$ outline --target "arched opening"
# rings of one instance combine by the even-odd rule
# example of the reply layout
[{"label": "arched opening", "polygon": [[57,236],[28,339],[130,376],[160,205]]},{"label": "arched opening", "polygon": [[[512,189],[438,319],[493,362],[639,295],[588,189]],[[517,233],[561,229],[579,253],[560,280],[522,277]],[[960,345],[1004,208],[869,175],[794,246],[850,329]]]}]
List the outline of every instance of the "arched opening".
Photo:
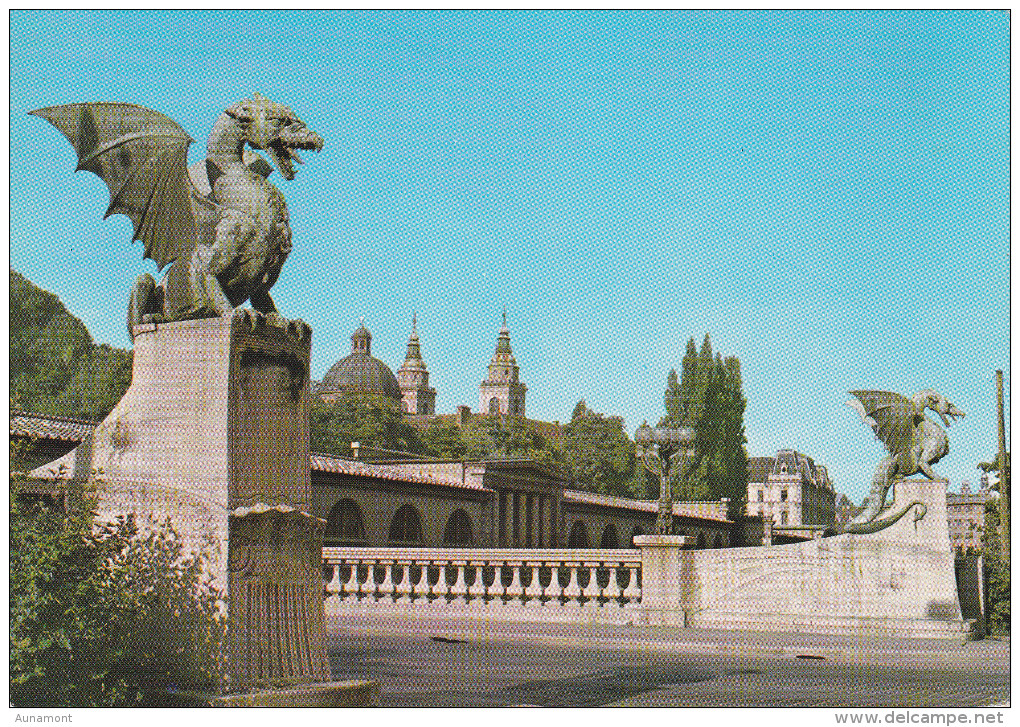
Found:
[{"label": "arched opening", "polygon": [[613,524],[609,523],[605,527],[602,533],[600,543],[600,547],[606,549],[614,549],[619,547],[619,539],[617,530]]},{"label": "arched opening", "polygon": [[473,540],[472,529],[470,519],[464,510],[458,508],[450,517],[446,525],[443,538],[443,545],[449,547],[473,545]]},{"label": "arched opening", "polygon": [[637,536],[646,534],[643,527],[638,525],[633,528],[631,539],[631,544],[633,547],[633,539]]},{"label": "arched opening", "polygon": [[353,499],[345,498],[335,504],[328,514],[324,540],[331,544],[344,545],[366,545],[366,540],[363,513],[357,503]]},{"label": "arched opening", "polygon": [[421,517],[417,509],[410,505],[404,505],[397,510],[393,517],[389,531],[388,544],[394,546],[423,545],[423,531]]},{"label": "arched opening", "polygon": [[500,403],[498,398],[494,397],[489,401],[488,410],[489,415],[498,415],[500,412]]},{"label": "arched opening", "polygon": [[696,549],[701,550],[705,549],[706,545],[706,537],[704,532],[699,532],[697,537],[696,544],[697,542]]},{"label": "arched opening", "polygon": [[571,529],[568,540],[568,548],[590,548],[589,541],[588,531],[585,523],[577,520]]}]

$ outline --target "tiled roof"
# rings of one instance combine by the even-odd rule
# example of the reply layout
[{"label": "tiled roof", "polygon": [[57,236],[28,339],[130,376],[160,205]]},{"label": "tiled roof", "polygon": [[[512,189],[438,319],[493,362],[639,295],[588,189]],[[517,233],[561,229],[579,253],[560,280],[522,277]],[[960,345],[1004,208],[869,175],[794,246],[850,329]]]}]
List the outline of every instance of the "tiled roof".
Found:
[{"label": "tiled roof", "polygon": [[66,441],[82,441],[100,422],[62,417],[46,416],[18,411],[12,411],[10,417],[10,436],[47,439]]},{"label": "tiled roof", "polygon": [[770,474],[775,463],[775,457],[770,457],[755,456],[748,458],[749,483],[763,483],[767,481],[768,474]]},{"label": "tiled roof", "polygon": [[[599,505],[646,512],[658,512],[658,501],[639,500],[576,490],[564,490],[563,501]],[[709,520],[715,522],[733,522],[728,519],[686,511],[683,502],[673,502],[673,508],[674,516],[679,516],[697,519]]]},{"label": "tiled roof", "polygon": [[441,480],[391,467],[366,463],[318,453],[309,453],[310,467],[314,471],[337,473],[355,476],[373,477],[379,479],[427,484],[477,490],[485,490],[480,485],[454,480]]}]

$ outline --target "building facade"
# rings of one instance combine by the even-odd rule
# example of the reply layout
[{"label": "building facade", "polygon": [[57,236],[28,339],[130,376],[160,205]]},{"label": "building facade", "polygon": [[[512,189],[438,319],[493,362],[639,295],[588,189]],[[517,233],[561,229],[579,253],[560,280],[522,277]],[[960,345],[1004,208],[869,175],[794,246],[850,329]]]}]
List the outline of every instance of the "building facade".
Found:
[{"label": "building facade", "polygon": [[980,552],[983,547],[983,537],[986,525],[985,516],[986,507],[998,494],[984,484],[975,492],[971,492],[970,484],[966,482],[960,484],[960,493],[947,492],[947,505],[950,543],[958,555],[968,555]]},{"label": "building facade", "polygon": [[794,526],[815,525],[828,527],[834,525],[836,513],[836,494],[825,467],[814,463],[813,459],[792,449],[778,450],[775,457],[748,457],[749,476],[746,511],[747,516],[760,516],[780,527],[787,525]]},{"label": "building facade", "polygon": [[[654,532],[658,503],[573,490],[564,475],[536,461],[517,459],[469,461],[398,462],[378,465],[314,452],[309,457],[313,514],[326,521],[325,545],[430,547],[579,548],[631,548],[633,536]],[[60,504],[60,480],[70,478],[77,467],[75,446],[86,440],[97,422],[73,421],[20,413],[11,419],[11,441],[29,438],[35,441],[54,439],[54,447],[67,453],[60,459],[33,470],[22,493]],[[675,533],[688,536],[692,550],[761,544],[747,541],[748,525],[726,518],[726,502],[712,503],[674,503]]]}]

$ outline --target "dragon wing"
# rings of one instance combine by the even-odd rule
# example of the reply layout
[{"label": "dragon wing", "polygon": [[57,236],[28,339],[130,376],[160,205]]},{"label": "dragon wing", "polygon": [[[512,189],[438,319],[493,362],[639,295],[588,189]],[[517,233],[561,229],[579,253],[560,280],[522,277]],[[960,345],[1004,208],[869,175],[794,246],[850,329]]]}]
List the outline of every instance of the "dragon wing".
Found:
[{"label": "dragon wing", "polygon": [[194,248],[197,233],[196,212],[193,203],[194,196],[187,169],[187,149],[193,140],[177,123],[162,114],[137,105],[117,103],[77,103],[45,108],[29,112],[48,120],[72,143],[79,158],[78,170],[87,170],[101,177],[109,187],[111,200],[105,216],[117,213],[129,216],[134,224],[133,239],[144,243],[146,257],[154,260],[161,269]]},{"label": "dragon wing", "polygon": [[863,421],[872,427],[877,439],[883,442],[890,454],[896,454],[910,450],[913,445],[915,428],[917,423],[918,412],[913,401],[899,394],[883,391],[850,391],[857,400],[851,400],[846,403],[861,415]]}]

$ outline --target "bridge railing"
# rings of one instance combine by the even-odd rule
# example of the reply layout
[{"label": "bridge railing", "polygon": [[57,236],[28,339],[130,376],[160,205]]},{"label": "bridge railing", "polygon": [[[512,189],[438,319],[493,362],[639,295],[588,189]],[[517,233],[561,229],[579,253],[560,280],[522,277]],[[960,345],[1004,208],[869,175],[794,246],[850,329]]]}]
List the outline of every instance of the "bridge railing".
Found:
[{"label": "bridge railing", "polygon": [[327,614],[365,608],[408,607],[470,613],[499,613],[501,617],[552,620],[579,618],[612,621],[629,621],[641,601],[641,555],[639,550],[601,549],[337,548],[322,548]]}]

